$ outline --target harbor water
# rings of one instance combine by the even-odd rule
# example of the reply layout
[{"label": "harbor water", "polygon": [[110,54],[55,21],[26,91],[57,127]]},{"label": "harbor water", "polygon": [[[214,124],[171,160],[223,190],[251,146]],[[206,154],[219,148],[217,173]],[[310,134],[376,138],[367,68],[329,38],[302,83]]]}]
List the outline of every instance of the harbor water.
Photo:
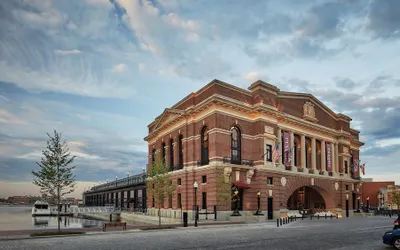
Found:
[{"label": "harbor water", "polygon": [[[57,216],[46,216],[32,217],[32,205],[26,206],[16,206],[0,205],[0,231],[17,230],[47,229],[53,229],[57,228]],[[81,228],[98,227],[102,227],[104,221],[98,220],[93,220],[71,217],[65,216],[61,216],[60,225],[62,229],[69,228]]]}]

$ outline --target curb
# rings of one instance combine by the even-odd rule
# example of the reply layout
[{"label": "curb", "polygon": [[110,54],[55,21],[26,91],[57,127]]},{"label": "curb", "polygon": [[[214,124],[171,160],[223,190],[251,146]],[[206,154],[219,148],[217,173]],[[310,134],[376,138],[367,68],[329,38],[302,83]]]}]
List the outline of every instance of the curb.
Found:
[{"label": "curb", "polygon": [[162,229],[154,228],[151,230],[136,229],[132,229],[121,231],[111,231],[107,232],[99,231],[89,231],[82,234],[72,234],[60,235],[38,236],[23,235],[7,236],[0,236],[0,241],[20,240],[24,240],[31,239],[29,240],[48,238],[72,237],[86,236],[90,236],[108,234],[126,234],[130,233],[149,232],[154,232],[165,231],[178,230],[197,229],[217,227],[227,227],[233,225],[246,225],[246,223],[214,223],[216,224],[211,224],[199,225],[199,227],[189,226],[191,227],[185,227],[174,225],[161,225],[164,226],[170,226],[175,228]]}]

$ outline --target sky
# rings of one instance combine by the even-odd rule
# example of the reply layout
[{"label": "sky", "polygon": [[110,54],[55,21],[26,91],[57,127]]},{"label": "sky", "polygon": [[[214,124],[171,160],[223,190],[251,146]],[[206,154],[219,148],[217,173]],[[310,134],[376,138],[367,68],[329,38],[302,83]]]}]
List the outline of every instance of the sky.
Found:
[{"label": "sky", "polygon": [[147,146],[143,139],[147,134],[147,126],[155,117],[190,93],[196,91],[215,78],[243,88],[260,79],[275,85],[283,91],[311,93],[336,112],[341,112],[353,118],[352,127],[361,131],[360,138],[365,144],[361,152],[361,161],[366,164],[366,176],[379,180],[393,180],[400,184],[400,70],[400,0],[346,0],[332,1],[262,0],[232,1],[199,0],[195,1],[179,0],[0,0],[0,196],[39,194],[32,182],[31,170],[38,170],[35,162],[40,160],[47,136],[55,129],[67,140],[72,153],[77,156],[75,162],[78,187],[74,194],[77,198],[82,191],[92,185],[141,172],[147,161]]}]

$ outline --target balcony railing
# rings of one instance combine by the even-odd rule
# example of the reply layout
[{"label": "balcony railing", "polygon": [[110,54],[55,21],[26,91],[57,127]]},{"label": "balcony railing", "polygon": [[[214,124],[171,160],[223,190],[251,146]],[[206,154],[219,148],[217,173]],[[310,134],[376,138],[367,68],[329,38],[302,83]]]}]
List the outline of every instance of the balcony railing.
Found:
[{"label": "balcony railing", "polygon": [[351,178],[355,180],[361,180],[361,177],[360,176],[356,176],[352,175]]},{"label": "balcony railing", "polygon": [[253,167],[254,165],[254,161],[252,160],[240,159],[242,160],[232,160],[232,158],[227,156],[226,156],[224,157],[223,158],[223,163],[226,164],[230,164],[241,165]]}]

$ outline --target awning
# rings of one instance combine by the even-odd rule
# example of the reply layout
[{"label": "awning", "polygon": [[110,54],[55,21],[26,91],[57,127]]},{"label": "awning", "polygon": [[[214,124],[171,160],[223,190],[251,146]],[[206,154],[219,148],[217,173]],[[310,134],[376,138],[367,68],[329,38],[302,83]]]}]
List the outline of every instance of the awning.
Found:
[{"label": "awning", "polygon": [[238,188],[247,189],[251,187],[247,184],[242,182],[233,182],[232,184],[236,186]]}]

